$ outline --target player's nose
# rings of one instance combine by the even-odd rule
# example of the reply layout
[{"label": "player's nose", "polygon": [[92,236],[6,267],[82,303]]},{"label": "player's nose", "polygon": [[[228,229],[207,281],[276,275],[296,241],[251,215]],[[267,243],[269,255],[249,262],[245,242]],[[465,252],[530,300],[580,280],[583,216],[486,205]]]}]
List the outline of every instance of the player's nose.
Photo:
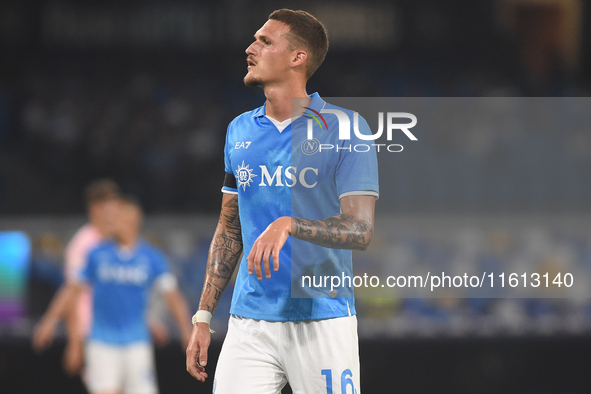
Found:
[{"label": "player's nose", "polygon": [[257,41],[254,41],[245,51],[247,55],[255,55],[256,53],[256,47]]}]

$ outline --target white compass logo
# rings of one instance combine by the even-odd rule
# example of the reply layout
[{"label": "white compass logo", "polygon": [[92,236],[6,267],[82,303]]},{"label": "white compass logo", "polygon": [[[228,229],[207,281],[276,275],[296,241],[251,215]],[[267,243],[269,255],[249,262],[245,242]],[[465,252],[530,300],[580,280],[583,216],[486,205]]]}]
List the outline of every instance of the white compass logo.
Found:
[{"label": "white compass logo", "polygon": [[243,160],[242,164],[238,166],[238,168],[236,171],[236,178],[238,183],[238,187],[242,186],[244,191],[246,190],[246,186],[250,186],[252,179],[258,175],[252,173],[253,169],[249,169],[249,165],[245,165],[244,160]]}]

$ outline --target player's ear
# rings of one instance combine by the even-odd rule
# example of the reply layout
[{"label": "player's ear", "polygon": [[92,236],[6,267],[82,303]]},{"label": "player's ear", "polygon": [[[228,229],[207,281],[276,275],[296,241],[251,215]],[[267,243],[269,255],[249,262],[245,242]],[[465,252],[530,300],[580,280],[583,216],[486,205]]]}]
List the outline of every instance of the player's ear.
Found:
[{"label": "player's ear", "polygon": [[306,61],[307,59],[307,55],[306,51],[302,50],[297,50],[294,55],[292,59],[292,67],[295,67],[303,65]]}]

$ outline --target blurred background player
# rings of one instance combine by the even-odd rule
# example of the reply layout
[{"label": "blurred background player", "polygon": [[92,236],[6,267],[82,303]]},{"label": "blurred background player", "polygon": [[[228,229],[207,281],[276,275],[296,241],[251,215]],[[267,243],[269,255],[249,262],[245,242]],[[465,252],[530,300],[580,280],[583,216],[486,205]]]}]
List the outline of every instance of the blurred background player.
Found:
[{"label": "blurred background player", "polygon": [[[65,278],[67,283],[75,282],[86,261],[89,252],[108,236],[107,211],[119,196],[119,187],[114,181],[107,179],[100,179],[89,184],[85,191],[85,199],[89,221],[79,229],[66,247],[64,269]],[[83,364],[83,346],[84,340],[88,334],[91,318],[91,295],[89,289],[83,288],[80,293],[77,303],[71,308],[66,308],[58,318],[65,318],[67,330],[67,343],[64,354],[64,369],[71,374],[79,373]],[[34,346],[38,351],[47,346],[49,338],[43,335],[44,327],[40,325],[34,338]]]},{"label": "blurred background player", "polygon": [[[119,186],[112,179],[98,179],[87,186],[84,193],[88,217],[88,222],[79,229],[68,244],[65,251],[64,274],[67,283],[76,281],[80,271],[84,266],[89,252],[109,236],[107,217],[110,205],[115,204],[120,194]],[[70,308],[66,308],[62,316],[66,323],[67,339],[63,362],[64,368],[70,375],[78,374],[82,369],[84,357],[83,351],[85,339],[88,335],[92,316],[91,312],[92,298],[91,292],[85,287],[81,292],[77,303]],[[156,343],[161,344],[168,340],[168,332],[164,325],[156,318],[150,318],[150,329]],[[36,350],[38,351],[46,347],[51,339],[41,333],[45,330],[43,325],[39,325],[33,343]]]},{"label": "blurred background player", "polygon": [[[74,235],[68,244],[65,251],[64,274],[65,278],[68,283],[76,280],[87,259],[89,252],[108,236],[107,212],[111,203],[115,203],[120,194],[119,185],[110,179],[98,179],[87,186],[84,192],[88,217],[88,223],[84,224]],[[92,318],[92,293],[85,287],[81,292],[79,299],[71,308],[66,308],[63,315],[58,317],[66,321],[67,343],[64,352],[64,369],[71,375],[78,374],[82,369],[84,358],[84,340],[88,335]],[[156,318],[150,318],[150,330],[156,344],[162,344],[168,340],[168,333],[166,327]],[[33,344],[37,352],[48,345],[48,336],[43,334],[45,327],[41,323],[34,338]]]},{"label": "blurred background player", "polygon": [[92,312],[93,316],[88,342],[86,347],[87,387],[91,393],[109,394],[114,393],[158,393],[150,333],[146,318],[150,290],[154,285],[164,294],[169,308],[179,327],[183,343],[186,347],[190,335],[189,314],[185,300],[177,288],[176,278],[171,273],[163,253],[140,237],[142,214],[139,204],[131,197],[112,198],[105,206],[104,222],[107,233],[112,235],[113,239],[102,242],[89,253],[86,263],[75,278],[67,283],[58,293],[35,333],[34,342],[37,348],[42,348],[51,341],[59,319],[83,292],[86,284],[91,286],[93,294]]}]

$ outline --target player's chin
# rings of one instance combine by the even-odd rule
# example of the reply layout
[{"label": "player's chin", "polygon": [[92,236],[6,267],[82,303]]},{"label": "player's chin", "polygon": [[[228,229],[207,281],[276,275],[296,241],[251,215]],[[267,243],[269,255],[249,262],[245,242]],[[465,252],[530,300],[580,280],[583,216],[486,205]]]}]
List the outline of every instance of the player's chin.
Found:
[{"label": "player's chin", "polygon": [[258,78],[254,77],[250,72],[244,77],[244,84],[249,87],[255,87],[260,86],[262,85],[262,81]]}]

